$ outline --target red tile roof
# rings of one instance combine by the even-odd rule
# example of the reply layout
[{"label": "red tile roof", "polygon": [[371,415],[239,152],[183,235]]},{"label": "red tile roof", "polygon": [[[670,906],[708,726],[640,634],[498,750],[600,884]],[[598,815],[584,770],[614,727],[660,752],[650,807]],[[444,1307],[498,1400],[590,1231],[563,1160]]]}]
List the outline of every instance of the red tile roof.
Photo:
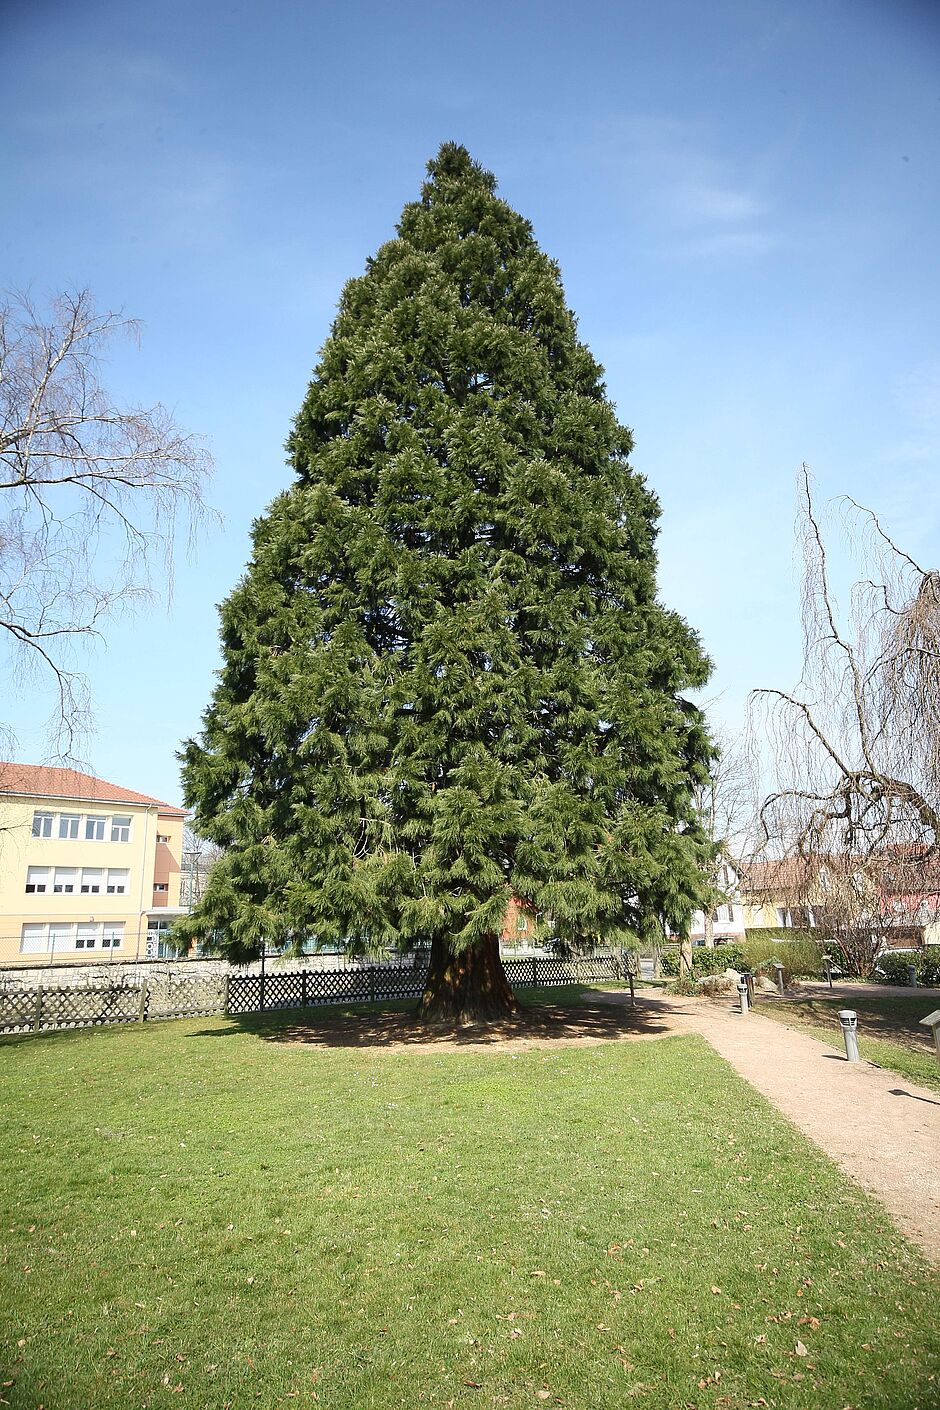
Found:
[{"label": "red tile roof", "polygon": [[0,793],[59,798],[100,803],[128,803],[158,807],[161,816],[174,817],[186,817],[185,810],[173,806],[151,796],[127,789],[74,769],[4,762],[0,762]]}]

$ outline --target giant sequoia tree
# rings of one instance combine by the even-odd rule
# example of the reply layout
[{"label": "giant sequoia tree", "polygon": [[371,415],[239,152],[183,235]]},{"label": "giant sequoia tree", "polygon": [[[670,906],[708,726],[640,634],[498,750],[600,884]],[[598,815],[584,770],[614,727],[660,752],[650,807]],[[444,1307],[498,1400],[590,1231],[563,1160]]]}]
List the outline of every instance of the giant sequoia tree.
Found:
[{"label": "giant sequoia tree", "polygon": [[427,945],[432,953],[422,1012],[430,1019],[480,1019],[509,1012],[515,1005],[499,959],[498,938],[510,895],[549,915],[556,932],[570,941],[646,938],[666,924],[682,931],[699,896],[706,842],[694,819],[693,788],[706,774],[710,748],[700,715],[680,694],[704,681],[708,668],[693,631],[656,601],[654,540],[658,503],[626,461],[633,442],[606,397],[599,366],[577,336],[554,263],[539,250],[529,223],[496,196],[494,178],[451,143],[429,164],[429,180],[361,277],[351,280],[287,445],[296,479],[256,524],[247,574],[222,607],[223,666],[201,739],[184,750],[185,792],[199,831],[226,849],[186,930],[243,959],[267,942]]}]

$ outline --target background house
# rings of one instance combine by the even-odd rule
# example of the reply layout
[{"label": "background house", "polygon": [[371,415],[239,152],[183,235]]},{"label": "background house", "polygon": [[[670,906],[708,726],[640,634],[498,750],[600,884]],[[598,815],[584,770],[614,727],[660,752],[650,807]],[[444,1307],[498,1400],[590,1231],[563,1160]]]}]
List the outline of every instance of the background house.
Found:
[{"label": "background house", "polygon": [[164,802],[76,770],[0,762],[0,965],[155,958],[173,918],[180,913],[180,869],[184,812]]}]

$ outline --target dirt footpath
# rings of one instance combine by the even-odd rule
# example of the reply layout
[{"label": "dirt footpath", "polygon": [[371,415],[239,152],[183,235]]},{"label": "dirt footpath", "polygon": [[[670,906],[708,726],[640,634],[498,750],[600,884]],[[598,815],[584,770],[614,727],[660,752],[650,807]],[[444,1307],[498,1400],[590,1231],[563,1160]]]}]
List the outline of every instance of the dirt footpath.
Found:
[{"label": "dirt footpath", "polygon": [[[646,990],[637,996],[647,1022],[654,1022],[657,1037],[672,1033],[700,1033],[742,1075],[858,1182],[886,1205],[901,1230],[940,1264],[940,1095],[865,1061],[849,1064],[842,1054],[807,1035],[753,1012],[743,1019],[734,1002],[659,997]],[[621,992],[604,991],[595,996],[603,1002],[619,1006],[630,999]]]}]

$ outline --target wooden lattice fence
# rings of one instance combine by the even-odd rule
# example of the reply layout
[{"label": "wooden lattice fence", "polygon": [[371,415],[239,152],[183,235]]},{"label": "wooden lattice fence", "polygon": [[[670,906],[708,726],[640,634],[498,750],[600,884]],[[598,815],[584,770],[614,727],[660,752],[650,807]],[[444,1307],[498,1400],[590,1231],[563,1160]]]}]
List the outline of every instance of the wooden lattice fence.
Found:
[{"label": "wooden lattice fence", "polygon": [[225,976],[190,976],[166,975],[135,985],[101,983],[69,986],[38,986],[28,989],[0,989],[0,1032],[36,1032],[215,1013],[224,1009]]},{"label": "wooden lattice fence", "polygon": [[[415,998],[422,994],[426,975],[426,961],[419,967],[365,966],[336,971],[300,969],[245,975],[222,974],[190,976],[176,972],[154,976],[137,985],[99,983],[0,990],[0,1032],[33,1032],[227,1012],[239,1014],[331,1004],[353,1005],[381,1000]],[[621,965],[617,955],[567,960],[534,956],[503,961],[510,984],[515,988],[545,987],[622,978]]]}]

